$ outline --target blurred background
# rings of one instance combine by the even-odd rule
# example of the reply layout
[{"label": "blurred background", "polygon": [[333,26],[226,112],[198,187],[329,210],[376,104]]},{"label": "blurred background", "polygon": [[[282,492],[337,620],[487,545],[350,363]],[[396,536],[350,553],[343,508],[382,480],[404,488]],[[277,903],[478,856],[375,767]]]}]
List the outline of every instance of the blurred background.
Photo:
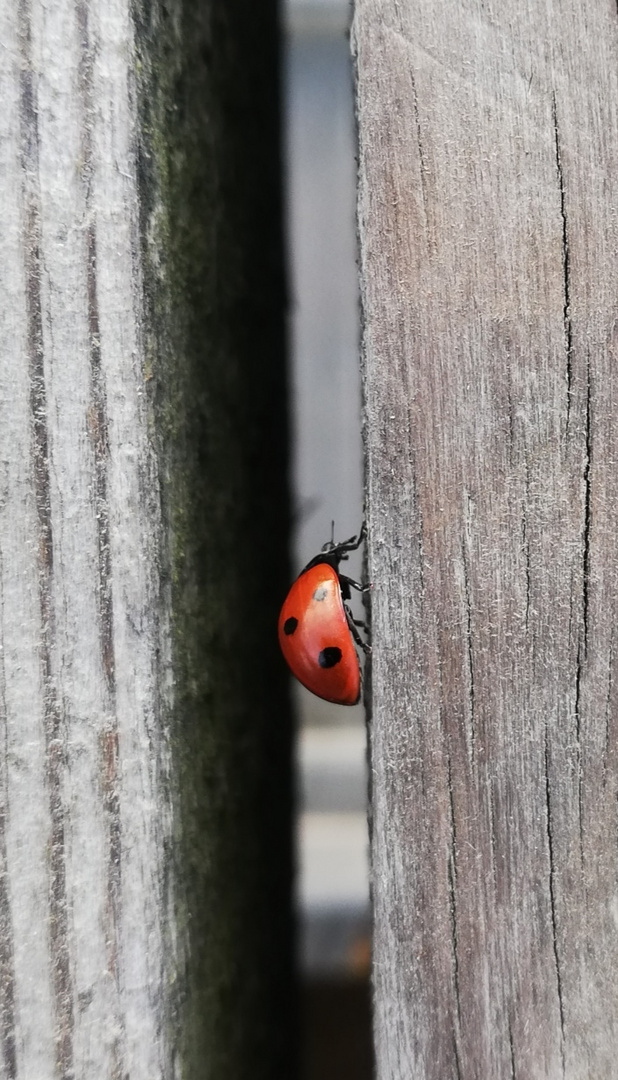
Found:
[{"label": "blurred background", "polygon": [[[336,541],[357,534],[362,520],[362,467],[360,426],[359,311],[356,259],[355,195],[356,173],[352,70],[348,32],[352,9],[346,0],[285,0],[284,80],[290,339],[292,358],[293,475],[295,515],[294,558],[297,573],[321,548],[335,523]],[[368,1080],[371,1074],[369,967],[370,951],[369,920],[366,746],[364,709],[330,706],[295,684],[299,722],[298,759],[299,800],[297,897],[303,989],[304,1080]],[[352,577],[361,577],[361,552],[348,569]]]}]

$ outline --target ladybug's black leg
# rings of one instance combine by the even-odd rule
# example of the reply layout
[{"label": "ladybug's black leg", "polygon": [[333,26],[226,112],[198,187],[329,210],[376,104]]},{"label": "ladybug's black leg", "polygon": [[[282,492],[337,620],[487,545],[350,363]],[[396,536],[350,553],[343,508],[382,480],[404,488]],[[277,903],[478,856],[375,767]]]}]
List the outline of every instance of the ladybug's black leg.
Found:
[{"label": "ladybug's black leg", "polygon": [[361,627],[368,633],[368,629],[367,624],[359,620],[354,619],[351,611],[348,606],[344,604],[344,608],[349,628],[354,640],[359,647],[367,654],[371,653],[371,646],[366,643],[361,637],[358,631],[357,627]]},{"label": "ladybug's black leg", "polygon": [[342,574],[339,574],[340,581],[344,582],[344,583],[358,591],[363,592],[369,591],[372,587],[372,583],[366,584],[361,584]]},{"label": "ladybug's black leg", "polygon": [[354,536],[345,541],[335,545],[333,549],[342,559],[346,557],[345,553],[351,551],[358,549],[365,539],[366,537],[366,526],[364,522],[363,523],[360,530],[358,536]]},{"label": "ladybug's black leg", "polygon": [[367,655],[371,654],[372,650],[370,645],[363,640],[356,627],[353,623],[349,623],[350,630],[354,639],[357,644],[363,651]]}]

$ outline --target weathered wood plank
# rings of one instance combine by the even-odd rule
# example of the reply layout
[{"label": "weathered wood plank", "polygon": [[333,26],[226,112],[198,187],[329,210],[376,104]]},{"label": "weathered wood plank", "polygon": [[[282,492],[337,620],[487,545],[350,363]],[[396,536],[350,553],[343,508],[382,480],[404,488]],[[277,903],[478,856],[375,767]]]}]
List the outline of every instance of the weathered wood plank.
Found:
[{"label": "weathered wood plank", "polygon": [[461,0],[440,6],[425,0],[357,0],[353,30],[360,146],[359,218],[364,319],[364,376],[370,570],[373,592],[372,739],[375,1032],[379,1079],[613,1077],[618,1030],[618,918],[616,624],[618,613],[617,367],[618,225],[618,11],[607,2],[534,4],[514,9]]},{"label": "weathered wood plank", "polygon": [[[159,852],[169,831],[169,806],[158,760],[165,741],[154,662],[160,634],[156,566],[157,504],[143,488],[142,474],[150,456],[138,345],[141,297],[133,272],[137,201],[127,67],[132,30],[127,5],[83,6],[26,4],[3,5],[3,71],[11,107],[3,117],[2,141],[12,162],[3,173],[4,222],[15,244],[3,261],[2,440],[3,485],[1,537],[3,588],[6,867],[13,950],[6,953],[5,978],[12,988],[11,1005],[2,1011],[5,1076],[162,1075],[170,1050],[161,1045],[164,902]],[[150,740],[153,745],[152,765],[137,767]]]},{"label": "weathered wood plank", "polygon": [[[9,0],[0,6],[0,200],[2,206],[0,282],[0,1076],[13,1080],[287,1077],[293,1050],[291,975],[291,768],[287,676],[276,646],[276,613],[286,582],[285,394],[274,3],[252,16],[239,4],[149,3],[146,13],[126,0]],[[257,57],[254,42],[261,27],[267,44]]]}]

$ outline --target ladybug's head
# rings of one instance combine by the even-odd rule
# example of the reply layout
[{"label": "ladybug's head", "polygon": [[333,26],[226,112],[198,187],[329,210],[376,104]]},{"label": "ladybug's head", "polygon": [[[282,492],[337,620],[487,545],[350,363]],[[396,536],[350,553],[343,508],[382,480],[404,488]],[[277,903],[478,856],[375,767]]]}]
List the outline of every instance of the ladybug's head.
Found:
[{"label": "ladybug's head", "polygon": [[339,560],[339,561],[348,559],[349,557],[348,553],[349,549],[347,545],[350,542],[345,542],[337,544],[331,540],[326,542],[321,549],[321,554],[328,556],[333,556]]},{"label": "ladybug's head", "polygon": [[343,542],[335,543],[334,538],[334,523],[333,521],[331,540],[326,542],[321,549],[321,553],[330,557],[334,557],[339,561],[345,560],[349,557],[348,553],[358,549],[365,538],[366,534],[366,528],[364,522],[358,534]]},{"label": "ladybug's head", "polygon": [[319,555],[310,561],[301,573],[302,573],[314,566],[325,563],[331,566],[337,573],[341,561],[346,561],[349,557],[349,552],[358,549],[365,538],[365,526],[364,523],[358,535],[339,543],[335,543],[333,538],[324,544]]}]

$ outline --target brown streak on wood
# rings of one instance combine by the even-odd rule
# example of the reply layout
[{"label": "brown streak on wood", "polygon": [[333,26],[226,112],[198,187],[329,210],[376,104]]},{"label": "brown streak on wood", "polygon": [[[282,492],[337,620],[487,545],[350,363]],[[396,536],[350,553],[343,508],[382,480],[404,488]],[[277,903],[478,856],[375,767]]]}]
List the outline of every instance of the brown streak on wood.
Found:
[{"label": "brown streak on wood", "polygon": [[82,44],[82,57],[80,80],[83,104],[83,176],[87,219],[86,236],[86,273],[88,320],[90,339],[90,361],[91,401],[89,409],[89,426],[94,458],[95,486],[95,507],[98,537],[99,584],[98,593],[100,619],[102,663],[111,702],[114,703],[113,611],[109,525],[109,513],[107,493],[107,468],[109,448],[106,399],[101,362],[101,341],[97,292],[97,258],[96,227],[91,197],[91,185],[93,162],[91,129],[93,104],[92,46],[89,40],[87,4],[79,2],[76,9]]},{"label": "brown streak on wood", "polygon": [[97,286],[96,263],[96,236],[94,223],[90,222],[86,230],[87,253],[87,284],[90,339],[91,402],[89,409],[89,426],[94,458],[95,490],[95,504],[98,540],[98,594],[102,665],[112,708],[115,700],[113,624],[113,605],[111,571],[111,560],[107,490],[107,464],[109,451],[105,394],[101,366],[100,332],[96,291]]},{"label": "brown streak on wood", "polygon": [[120,907],[122,838],[121,834],[118,789],[118,765],[119,747],[117,730],[113,728],[101,733],[101,742],[103,803],[107,820],[108,840],[107,914],[110,931],[108,942],[108,958],[110,975],[117,981],[119,976],[118,965],[118,931]]}]

